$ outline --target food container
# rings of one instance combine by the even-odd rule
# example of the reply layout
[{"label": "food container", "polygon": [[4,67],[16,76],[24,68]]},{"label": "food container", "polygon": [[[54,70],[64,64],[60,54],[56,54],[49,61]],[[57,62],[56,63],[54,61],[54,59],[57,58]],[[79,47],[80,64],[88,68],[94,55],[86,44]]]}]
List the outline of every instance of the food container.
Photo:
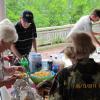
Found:
[{"label": "food container", "polygon": [[53,71],[40,71],[38,72],[33,73],[35,74],[31,74],[31,78],[33,82],[37,84],[45,80],[52,80],[55,74]]},{"label": "food container", "polygon": [[29,59],[28,57],[29,61],[29,64],[30,72],[33,73],[37,71],[41,70],[42,64],[41,65],[42,59],[41,54],[40,53],[30,52],[29,55]]}]

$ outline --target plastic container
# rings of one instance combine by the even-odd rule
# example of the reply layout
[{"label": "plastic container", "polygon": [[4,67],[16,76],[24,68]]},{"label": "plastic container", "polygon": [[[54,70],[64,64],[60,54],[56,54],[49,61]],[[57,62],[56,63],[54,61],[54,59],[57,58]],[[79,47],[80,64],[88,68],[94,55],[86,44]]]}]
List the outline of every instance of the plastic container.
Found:
[{"label": "plastic container", "polygon": [[[31,80],[36,84],[37,84],[45,80],[52,80],[54,77],[55,73],[52,71],[50,71],[50,75],[44,76],[39,77],[41,76],[35,76],[31,74]],[[46,71],[45,70],[45,72],[46,72]]]},{"label": "plastic container", "polygon": [[41,65],[42,59],[41,54],[40,53],[30,52],[29,55],[29,65],[30,71],[31,73],[41,70],[42,64]]}]

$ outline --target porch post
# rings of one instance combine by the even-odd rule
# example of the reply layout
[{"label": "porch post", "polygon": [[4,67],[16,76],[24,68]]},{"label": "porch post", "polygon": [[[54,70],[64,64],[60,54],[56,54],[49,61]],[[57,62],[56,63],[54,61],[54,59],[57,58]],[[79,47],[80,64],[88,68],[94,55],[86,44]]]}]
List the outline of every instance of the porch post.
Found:
[{"label": "porch post", "polygon": [[5,3],[5,1],[4,0],[0,0],[0,21],[4,19],[6,16]]}]

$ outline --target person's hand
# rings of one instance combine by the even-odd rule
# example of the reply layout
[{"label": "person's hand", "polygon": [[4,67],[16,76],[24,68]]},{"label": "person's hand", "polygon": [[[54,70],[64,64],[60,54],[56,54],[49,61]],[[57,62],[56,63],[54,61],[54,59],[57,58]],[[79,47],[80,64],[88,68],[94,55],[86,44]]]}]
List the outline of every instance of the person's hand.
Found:
[{"label": "person's hand", "polygon": [[5,86],[8,88],[12,88],[10,87],[15,83],[16,79],[22,79],[18,76],[14,75],[10,77],[5,80],[0,80],[0,87]]},{"label": "person's hand", "polygon": [[25,69],[21,66],[16,66],[14,67],[16,71],[25,72]]},{"label": "person's hand", "polygon": [[95,44],[94,43],[95,47],[100,47],[100,44],[96,43]]},{"label": "person's hand", "polygon": [[11,68],[4,67],[4,72],[9,75],[14,74],[16,70],[15,69],[14,67],[9,67]]}]

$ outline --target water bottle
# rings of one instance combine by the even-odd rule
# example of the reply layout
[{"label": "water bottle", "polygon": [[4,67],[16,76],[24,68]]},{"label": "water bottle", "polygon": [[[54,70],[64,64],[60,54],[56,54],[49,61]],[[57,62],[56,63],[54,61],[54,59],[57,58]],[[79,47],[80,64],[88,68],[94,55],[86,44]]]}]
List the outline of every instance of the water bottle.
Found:
[{"label": "water bottle", "polygon": [[48,61],[49,60],[45,59],[43,60],[42,61],[42,70],[49,70],[49,66]]}]

